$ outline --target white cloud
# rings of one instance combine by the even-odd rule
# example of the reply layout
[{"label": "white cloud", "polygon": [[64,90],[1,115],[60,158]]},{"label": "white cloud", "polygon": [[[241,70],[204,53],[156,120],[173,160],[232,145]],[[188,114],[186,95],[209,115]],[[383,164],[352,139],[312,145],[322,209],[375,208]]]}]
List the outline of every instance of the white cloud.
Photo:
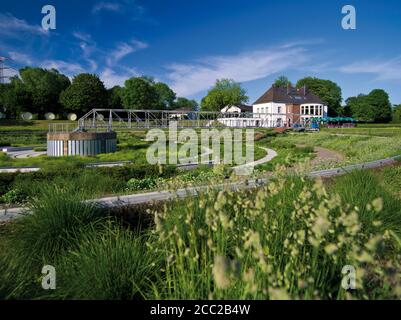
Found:
[{"label": "white cloud", "polygon": [[100,78],[104,83],[107,88],[110,88],[117,85],[122,86],[124,85],[125,80],[130,79],[128,78],[139,76],[139,74],[136,69],[127,69],[125,72],[121,73],[116,73],[113,69],[109,68],[105,68],[100,74]]},{"label": "white cloud", "polygon": [[295,69],[299,67],[305,68],[305,63],[311,59],[307,53],[306,49],[295,44],[290,44],[269,49],[249,51],[234,55],[208,57],[199,61],[187,64],[177,63],[166,66],[170,71],[168,77],[171,81],[171,84],[176,93],[183,96],[191,95],[207,89],[215,83],[216,79],[227,78],[231,78],[236,81],[243,82],[264,78],[273,74],[290,69]]},{"label": "white cloud", "polygon": [[72,76],[76,74],[86,72],[85,69],[80,64],[76,63],[72,63],[61,60],[47,60],[39,65],[43,68],[50,69],[54,68],[63,73],[69,76]]},{"label": "white cloud", "polygon": [[50,34],[39,25],[34,25],[30,24],[24,20],[19,19],[8,13],[4,14],[0,12],[0,34],[5,35],[3,36],[17,37],[21,35],[21,33],[27,33],[37,35],[47,35]]},{"label": "white cloud", "polygon": [[133,40],[132,40],[128,43],[123,42],[119,44],[118,45],[115,49],[111,51],[106,61],[108,66],[111,66],[122,59],[126,56],[139,50],[144,49],[148,47],[148,44],[144,42],[135,39]]},{"label": "white cloud", "polygon": [[349,74],[360,73],[365,73],[377,75],[376,76],[375,80],[397,80],[401,79],[401,55],[392,59],[384,61],[382,60],[367,60],[350,64],[344,66],[339,68],[341,72]]},{"label": "white cloud", "polygon": [[27,54],[13,51],[8,52],[8,54],[11,59],[16,62],[23,65],[31,65],[33,62],[33,60],[31,56]]},{"label": "white cloud", "polygon": [[97,13],[100,11],[112,11],[117,12],[121,10],[121,7],[119,3],[113,2],[102,2],[104,1],[97,3],[92,9],[92,13]]},{"label": "white cloud", "polygon": [[91,35],[86,33],[80,32],[75,32],[74,31],[73,36],[76,38],[82,41],[89,42],[92,40],[91,37]]}]

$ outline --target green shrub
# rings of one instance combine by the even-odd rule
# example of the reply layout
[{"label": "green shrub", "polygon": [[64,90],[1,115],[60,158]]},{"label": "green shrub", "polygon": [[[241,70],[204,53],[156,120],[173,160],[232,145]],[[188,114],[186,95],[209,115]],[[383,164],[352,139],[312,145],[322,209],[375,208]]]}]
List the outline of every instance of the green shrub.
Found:
[{"label": "green shrub", "polygon": [[22,261],[32,261],[33,263],[41,261],[50,264],[60,255],[66,250],[76,247],[78,245],[80,237],[85,233],[88,227],[100,220],[102,214],[101,211],[90,204],[82,201],[82,197],[73,190],[67,187],[62,188],[55,185],[49,185],[44,187],[39,197],[32,199],[29,205],[30,214],[15,221],[14,245],[17,250],[17,254]]},{"label": "green shrub", "polygon": [[127,182],[127,190],[132,191],[134,191],[143,190],[156,188],[161,180],[160,179],[160,178],[147,177],[147,178],[140,179],[132,178]]},{"label": "green shrub", "polygon": [[110,300],[119,299],[133,299],[142,298],[150,288],[150,281],[160,270],[160,259],[158,255],[147,248],[144,237],[120,227],[109,224],[103,231],[91,232],[82,239],[78,248],[68,253],[58,265],[59,275],[58,288],[56,294],[58,298],[83,299],[105,299]]},{"label": "green shrub", "polygon": [[8,191],[8,192],[1,196],[0,197],[0,203],[2,202],[8,204],[23,204],[27,199],[27,194],[20,189],[16,188],[18,189],[13,189]]}]

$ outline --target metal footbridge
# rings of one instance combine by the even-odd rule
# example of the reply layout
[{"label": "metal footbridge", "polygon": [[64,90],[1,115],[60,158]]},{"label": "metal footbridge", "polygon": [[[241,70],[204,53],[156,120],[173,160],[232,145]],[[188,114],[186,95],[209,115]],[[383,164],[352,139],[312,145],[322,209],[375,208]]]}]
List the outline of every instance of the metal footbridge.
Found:
[{"label": "metal footbridge", "polygon": [[[221,112],[193,111],[153,110],[113,109],[100,109],[94,108],[78,120],[78,125],[67,123],[50,124],[49,129],[50,132],[101,131],[111,131],[117,129],[137,129],[168,128],[173,122],[179,129],[188,128],[264,128],[283,127],[287,125],[287,121],[289,114],[283,113]],[[291,116],[299,120],[290,124],[295,124],[300,122],[300,114],[291,113]]]}]

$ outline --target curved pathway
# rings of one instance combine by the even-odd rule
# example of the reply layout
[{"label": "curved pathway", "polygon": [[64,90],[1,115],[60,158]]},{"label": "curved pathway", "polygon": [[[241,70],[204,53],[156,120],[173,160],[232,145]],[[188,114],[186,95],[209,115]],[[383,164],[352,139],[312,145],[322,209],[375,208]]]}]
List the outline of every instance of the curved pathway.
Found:
[{"label": "curved pathway", "polygon": [[270,161],[278,155],[277,152],[272,149],[267,148],[263,147],[258,147],[266,151],[266,156],[258,160],[248,163],[236,166],[233,167],[233,168],[236,172],[240,172],[240,171],[245,169],[246,170],[251,169],[258,165],[266,163]]}]

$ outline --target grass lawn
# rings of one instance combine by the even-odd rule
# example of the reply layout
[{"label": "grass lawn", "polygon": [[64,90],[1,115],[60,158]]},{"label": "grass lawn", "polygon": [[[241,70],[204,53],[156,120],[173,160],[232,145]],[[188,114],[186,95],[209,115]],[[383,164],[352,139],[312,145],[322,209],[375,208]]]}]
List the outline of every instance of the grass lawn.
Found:
[{"label": "grass lawn", "polygon": [[[274,139],[274,142],[278,144],[290,144],[297,145],[301,144],[312,148],[317,146],[333,150],[342,154],[345,158],[339,165],[361,163],[385,158],[401,154],[401,135],[396,134],[386,137],[381,137],[373,135],[369,136],[351,135],[334,135],[326,130],[315,133],[302,133],[281,135]],[[333,165],[329,163],[326,166],[323,162],[320,166],[320,169],[327,168]],[[337,130],[332,133],[339,133]]]}]

